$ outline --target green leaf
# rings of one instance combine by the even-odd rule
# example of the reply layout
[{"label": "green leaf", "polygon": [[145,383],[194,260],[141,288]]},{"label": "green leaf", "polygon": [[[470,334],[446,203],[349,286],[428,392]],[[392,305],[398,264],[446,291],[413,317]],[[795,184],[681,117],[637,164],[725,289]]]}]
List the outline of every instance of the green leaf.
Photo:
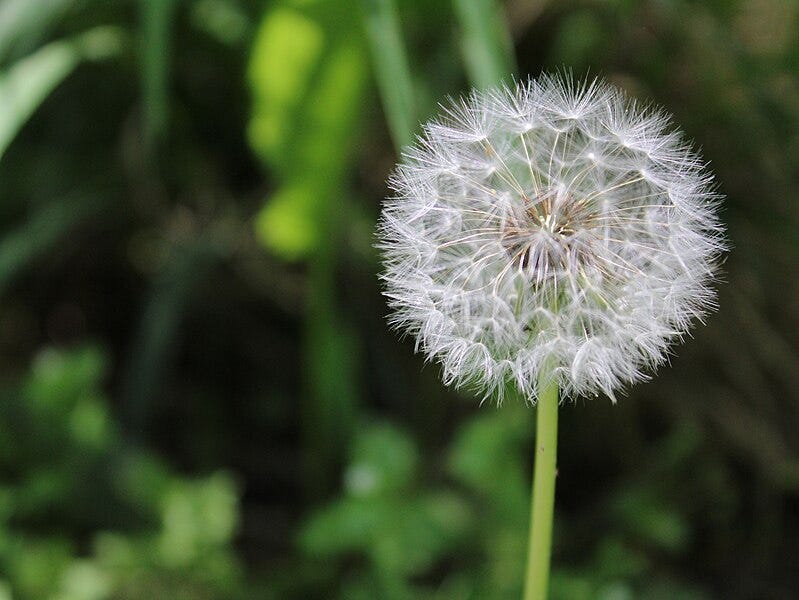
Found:
[{"label": "green leaf", "polygon": [[25,46],[32,40],[36,42],[48,27],[74,4],[74,0],[4,0],[0,5],[0,61],[6,59],[8,54],[18,52],[20,46]]},{"label": "green leaf", "polygon": [[468,508],[456,496],[441,493],[414,499],[404,496],[385,498],[349,498],[331,505],[313,516],[301,531],[299,542],[305,553],[323,558],[340,557],[346,553],[357,552],[370,557],[375,568],[381,573],[402,576],[423,573],[441,559],[463,534],[470,519]]},{"label": "green leaf", "polygon": [[247,74],[253,91],[252,119],[248,130],[251,146],[274,175],[278,188],[256,220],[257,235],[267,248],[285,260],[309,259],[307,321],[304,357],[307,395],[304,401],[306,486],[314,495],[332,484],[333,467],[342,456],[352,428],[357,399],[359,339],[341,316],[337,304],[337,265],[343,220],[348,203],[347,179],[363,106],[367,67],[364,48],[356,22],[346,4],[308,1],[279,3],[266,13],[257,34]]},{"label": "green leaf", "polygon": [[387,424],[371,426],[357,434],[352,455],[352,461],[345,474],[345,485],[349,494],[353,496],[368,497],[394,493],[407,487],[411,482],[417,467],[418,457],[414,443],[406,434]]},{"label": "green leaf", "polygon": [[106,356],[97,348],[89,346],[72,352],[66,352],[50,348],[43,351],[38,355],[33,365],[31,375],[25,387],[24,393],[29,405],[44,413],[62,413],[73,407],[78,400],[92,393],[99,384],[106,367]]},{"label": "green leaf", "polygon": [[99,566],[90,560],[74,560],[63,572],[60,583],[60,590],[53,600],[105,600],[110,596],[112,589],[111,577]]},{"label": "green leaf", "polygon": [[256,220],[256,232],[264,245],[286,260],[302,260],[319,248],[335,220],[344,194],[345,181],[356,134],[366,76],[366,59],[362,43],[351,22],[304,12],[281,4],[267,13],[257,33],[247,74],[253,91],[253,111],[248,130],[250,144],[265,164],[274,171],[282,185],[268,201]]},{"label": "green leaf", "polygon": [[675,510],[667,506],[647,489],[631,489],[619,495],[614,505],[614,511],[618,518],[636,538],[659,549],[676,553],[684,549],[689,539],[690,533],[689,527],[684,516]]},{"label": "green leaf", "polygon": [[0,159],[23,125],[57,85],[61,83],[84,59],[100,59],[118,52],[122,34],[114,27],[98,27],[74,38],[50,43],[17,62],[0,74]]},{"label": "green leaf", "polygon": [[596,579],[601,581],[618,580],[634,580],[645,575],[651,566],[649,561],[641,550],[627,545],[620,539],[614,536],[610,536],[602,539],[596,550],[593,562],[593,569]]},{"label": "green leaf", "polygon": [[72,439],[82,446],[98,450],[106,450],[112,438],[113,428],[107,408],[100,398],[89,396],[78,401],[69,417],[69,428]]},{"label": "green leaf", "polygon": [[595,600],[595,592],[594,587],[591,582],[583,573],[559,568],[554,568],[552,572],[550,585],[551,589],[550,594],[552,600]]},{"label": "green leaf", "polygon": [[238,496],[233,482],[226,474],[218,473],[204,480],[190,482],[176,481],[167,492],[162,500],[162,518],[163,528],[158,541],[158,550],[165,565],[175,568],[186,567],[199,558],[205,552],[228,543],[236,530],[238,518]]},{"label": "green leaf", "polygon": [[399,500],[394,510],[390,530],[375,540],[372,551],[372,557],[378,569],[407,575],[422,574],[435,566],[436,562],[444,558],[460,539],[462,540],[471,516],[468,508],[462,500],[452,494],[438,493],[422,497],[415,501]]},{"label": "green leaf", "polygon": [[15,597],[24,598],[48,598],[54,592],[60,577],[72,560],[72,551],[71,544],[56,537],[37,540],[18,540],[13,550],[9,555],[9,560],[5,568],[8,577],[14,583],[15,591]]},{"label": "green leaf", "polygon": [[504,513],[508,518],[527,516],[529,475],[526,471],[526,462],[523,458],[522,449],[530,443],[534,431],[531,420],[532,412],[525,405],[508,403],[492,413],[478,416],[462,427],[452,445],[448,460],[449,470],[455,478],[489,499],[494,507]]},{"label": "green leaf", "polygon": [[349,498],[330,505],[309,518],[300,532],[299,545],[307,554],[323,557],[333,557],[349,551],[368,551],[374,536],[382,534],[388,527],[395,516],[390,505],[383,501],[371,501],[367,499],[355,499]]},{"label": "green leaf", "polygon": [[318,22],[298,11],[288,7],[280,6],[269,11],[264,17],[256,35],[248,70],[248,79],[254,96],[253,113],[248,130],[250,143],[258,155],[270,165],[277,167],[290,165],[290,160],[281,154],[289,144],[288,138],[295,129],[297,110],[313,85],[313,78],[319,67],[325,43],[325,32]]},{"label": "green leaf", "polygon": [[158,456],[138,451],[129,452],[118,460],[114,467],[115,475],[114,479],[115,491],[118,496],[124,498],[127,504],[151,521],[157,520],[163,512],[163,500],[175,485],[175,477],[168,469]]},{"label": "green leaf", "polygon": [[294,261],[301,259],[318,246],[321,224],[316,218],[320,192],[307,182],[295,182],[287,185],[275,192],[256,217],[255,227],[258,239],[266,246],[287,260]]}]

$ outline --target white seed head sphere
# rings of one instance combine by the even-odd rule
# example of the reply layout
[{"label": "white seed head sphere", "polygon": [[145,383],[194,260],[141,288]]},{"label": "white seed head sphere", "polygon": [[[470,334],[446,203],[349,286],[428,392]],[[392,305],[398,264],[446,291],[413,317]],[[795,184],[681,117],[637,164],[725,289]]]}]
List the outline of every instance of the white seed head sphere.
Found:
[{"label": "white seed head sphere", "polygon": [[512,381],[530,401],[536,401],[539,375],[545,364],[566,397],[604,393],[612,397],[620,387],[644,378],[666,359],[670,346],[716,304],[712,284],[720,254],[725,250],[724,231],[716,215],[719,199],[704,165],[662,111],[631,102],[619,89],[600,81],[580,82],[556,74],[509,88],[472,94],[426,125],[423,134],[407,152],[389,182],[395,194],[385,202],[377,232],[386,270],[382,273],[394,327],[415,337],[418,350],[441,363],[445,384],[468,385],[500,400],[506,384]]}]

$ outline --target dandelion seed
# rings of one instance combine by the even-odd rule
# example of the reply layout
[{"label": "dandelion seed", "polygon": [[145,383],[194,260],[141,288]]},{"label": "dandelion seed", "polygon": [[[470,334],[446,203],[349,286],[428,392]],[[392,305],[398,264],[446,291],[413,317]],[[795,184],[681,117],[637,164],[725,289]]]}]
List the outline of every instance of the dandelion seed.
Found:
[{"label": "dandelion seed", "polygon": [[396,194],[385,203],[378,232],[385,265],[383,276],[393,326],[417,339],[417,349],[442,365],[445,384],[471,385],[500,402],[506,383],[513,382],[532,403],[538,398],[541,372],[546,368],[565,397],[603,393],[611,397],[623,386],[646,378],[667,356],[670,346],[687,332],[691,324],[715,307],[715,294],[711,287],[720,254],[725,250],[724,231],[715,213],[720,199],[704,166],[663,112],[627,99],[621,90],[597,80],[579,83],[565,76],[547,76],[515,87],[471,95],[425,126],[423,135],[406,153],[389,182]]}]

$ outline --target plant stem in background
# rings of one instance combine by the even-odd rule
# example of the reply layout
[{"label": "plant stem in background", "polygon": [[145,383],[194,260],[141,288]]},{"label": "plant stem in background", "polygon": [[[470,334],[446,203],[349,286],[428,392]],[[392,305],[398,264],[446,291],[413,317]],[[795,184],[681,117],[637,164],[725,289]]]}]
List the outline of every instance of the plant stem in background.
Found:
[{"label": "plant stem in background", "polygon": [[362,0],[364,24],[372,58],[374,63],[374,70],[384,109],[394,143],[398,151],[403,147],[412,143],[418,125],[414,95],[414,89],[396,7],[394,0]]},{"label": "plant stem in background", "polygon": [[557,441],[558,401],[558,384],[552,380],[552,374],[548,369],[544,369],[539,377],[539,396],[537,406],[535,457],[527,567],[524,596],[524,600],[546,600],[549,576],[555,489]]},{"label": "plant stem in background", "polygon": [[168,94],[169,66],[172,50],[172,22],[177,6],[176,0],[163,0],[156,2],[142,0],[140,5],[142,24],[142,77],[144,112],[145,138],[149,145],[157,143],[164,134],[168,123],[169,100]]},{"label": "plant stem in background", "polygon": [[483,89],[499,85],[502,81],[507,79],[516,70],[511,39],[508,29],[504,21],[504,15],[496,0],[453,0],[453,6],[461,27],[461,43],[467,72],[472,83],[475,87]]}]

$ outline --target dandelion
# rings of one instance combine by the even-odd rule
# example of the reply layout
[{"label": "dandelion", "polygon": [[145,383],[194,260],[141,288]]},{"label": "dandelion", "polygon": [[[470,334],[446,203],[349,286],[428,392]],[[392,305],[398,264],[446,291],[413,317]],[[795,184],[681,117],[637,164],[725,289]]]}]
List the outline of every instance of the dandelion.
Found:
[{"label": "dandelion", "polygon": [[390,323],[417,338],[417,346],[427,357],[441,362],[445,384],[471,384],[488,396],[500,398],[506,382],[514,382],[525,397],[535,402],[540,371],[547,363],[564,397],[605,393],[610,397],[625,384],[641,380],[666,358],[669,347],[716,303],[711,283],[723,242],[710,175],[677,132],[668,130],[669,118],[661,112],[628,101],[620,90],[600,82],[580,84],[552,75],[511,89],[475,94],[426,126],[423,137],[407,153],[390,182],[396,194],[384,207],[378,235],[384,253],[386,294],[393,312]]},{"label": "dandelion", "polygon": [[415,338],[417,350],[441,364],[445,384],[471,387],[500,402],[508,384],[514,385],[530,403],[538,403],[538,433],[532,530],[541,540],[531,540],[531,567],[545,592],[531,592],[528,570],[528,598],[545,594],[554,489],[555,449],[558,398],[605,394],[613,400],[624,386],[647,378],[667,357],[671,346],[716,305],[712,282],[726,242],[716,212],[720,199],[702,162],[663,112],[628,99],[621,90],[600,81],[577,82],[567,76],[547,76],[512,88],[472,94],[426,126],[389,181],[396,194],[385,203],[378,231],[385,267],[383,275],[393,326]]}]

